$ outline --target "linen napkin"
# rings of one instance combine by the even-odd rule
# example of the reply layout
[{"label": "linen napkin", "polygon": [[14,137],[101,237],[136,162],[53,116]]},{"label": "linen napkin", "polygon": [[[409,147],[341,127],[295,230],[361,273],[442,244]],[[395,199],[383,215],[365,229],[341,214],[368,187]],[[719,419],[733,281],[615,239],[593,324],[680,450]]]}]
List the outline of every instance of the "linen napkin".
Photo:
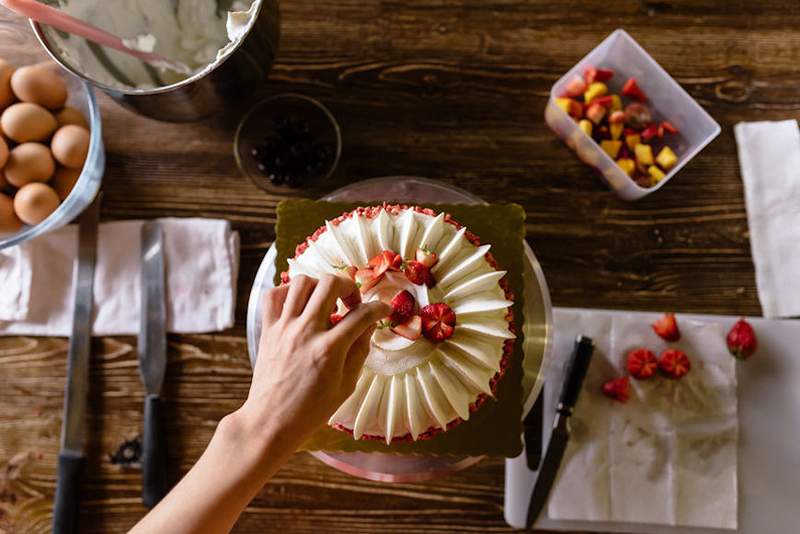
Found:
[{"label": "linen napkin", "polygon": [[[557,520],[596,521],[726,529],[737,529],[737,452],[738,428],[735,361],[727,352],[722,328],[717,324],[678,319],[682,335],[680,342],[668,344],[656,336],[649,326],[656,314],[598,313],[588,310],[557,309],[555,316],[554,354],[569,354],[575,333],[587,334],[596,341],[596,350],[571,422],[572,435],[548,503],[548,518]],[[623,405],[601,395],[601,386],[607,380],[625,374],[625,353],[639,346],[648,347],[657,354],[668,346],[680,348],[690,356],[692,370],[679,381],[656,376],[646,381],[631,380],[631,399]],[[566,357],[551,363],[547,384],[562,384]],[[559,387],[546,388],[545,413],[551,413],[558,401]]]},{"label": "linen napkin", "polygon": [[[165,254],[167,331],[178,333],[202,333],[222,330],[233,326],[239,256],[239,238],[227,221],[195,218],[180,219],[166,218],[159,221],[163,225]],[[71,331],[73,300],[73,265],[77,250],[78,229],[76,225],[70,225],[0,253],[0,335],[69,336]],[[140,233],[143,221],[122,221],[99,224],[98,249],[94,288],[94,336],[138,334],[141,284]]]},{"label": "linen napkin", "polygon": [[800,133],[796,120],[785,121],[743,122],[736,125],[734,129],[737,143],[741,174],[744,186],[752,255],[756,273],[756,284],[764,316],[768,318],[800,316]]}]

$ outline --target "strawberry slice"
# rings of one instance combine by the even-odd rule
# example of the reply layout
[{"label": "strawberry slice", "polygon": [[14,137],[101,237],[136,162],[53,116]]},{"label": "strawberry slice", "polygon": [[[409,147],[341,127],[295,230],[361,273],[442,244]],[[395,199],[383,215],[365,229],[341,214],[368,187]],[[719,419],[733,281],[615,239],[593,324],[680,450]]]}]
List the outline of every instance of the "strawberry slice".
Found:
[{"label": "strawberry slice", "polygon": [[395,295],[390,301],[390,305],[392,309],[389,319],[392,324],[399,324],[404,323],[410,319],[415,314],[416,308],[416,302],[413,295],[408,290],[403,290]]},{"label": "strawberry slice", "polygon": [[639,86],[635,78],[631,77],[627,81],[623,87],[622,92],[624,96],[638,100],[643,102],[647,100],[647,96],[645,94]]},{"label": "strawberry slice", "polygon": [[437,263],[438,259],[438,255],[434,252],[428,249],[423,247],[418,249],[415,254],[416,261],[420,262],[423,265],[428,268],[430,268]]},{"label": "strawberry slice", "polygon": [[605,396],[622,403],[628,402],[629,396],[629,380],[627,376],[622,377],[610,380],[604,383],[602,387],[602,392]]},{"label": "strawberry slice", "polygon": [[658,362],[654,353],[646,348],[637,348],[628,352],[626,364],[628,372],[635,378],[640,380],[647,379],[655,375],[658,368]]},{"label": "strawberry slice", "polygon": [[445,303],[441,303],[430,304],[422,308],[420,312],[422,323],[422,331],[426,338],[434,342],[441,342],[453,336],[456,320],[456,313]]},{"label": "strawberry slice", "polygon": [[369,260],[369,267],[373,269],[377,277],[382,276],[387,270],[398,271],[402,264],[402,257],[390,250],[383,250],[383,251]]},{"label": "strawberry slice", "polygon": [[413,315],[405,323],[394,325],[391,330],[396,334],[410,340],[418,340],[422,335],[422,318],[418,315]]},{"label": "strawberry slice", "polygon": [[663,317],[655,322],[651,325],[655,333],[664,340],[670,342],[674,342],[679,340],[681,336],[674,313],[666,313]]},{"label": "strawberry slice", "polygon": [[684,376],[690,371],[691,365],[690,361],[687,355],[681,351],[676,349],[666,349],[660,356],[658,360],[659,367],[664,374],[669,377],[674,379],[678,379]]},{"label": "strawberry slice", "polygon": [[375,274],[375,271],[371,268],[363,268],[356,271],[354,278],[354,280],[361,293],[364,293],[376,285],[381,277]]},{"label": "strawberry slice", "polygon": [[434,279],[430,272],[429,268],[424,265],[420,262],[415,260],[410,260],[405,262],[404,274],[408,280],[417,285],[425,285],[431,288],[434,284]]}]

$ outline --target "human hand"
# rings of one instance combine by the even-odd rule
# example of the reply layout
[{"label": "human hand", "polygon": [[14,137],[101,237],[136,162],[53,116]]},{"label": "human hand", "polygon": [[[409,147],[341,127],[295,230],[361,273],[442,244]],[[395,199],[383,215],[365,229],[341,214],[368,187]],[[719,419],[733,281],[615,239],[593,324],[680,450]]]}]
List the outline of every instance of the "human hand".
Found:
[{"label": "human hand", "polygon": [[[243,408],[246,412],[268,415],[267,424],[295,447],[299,445],[327,420],[353,391],[360,371],[369,351],[370,339],[378,320],[387,316],[392,309],[380,301],[361,303],[360,293],[354,282],[343,277],[327,275],[318,280],[300,275],[294,277],[290,283],[270,290],[264,295],[261,339],[250,392]],[[337,298],[342,298],[352,308],[338,324],[331,326],[329,316],[335,309]]]}]

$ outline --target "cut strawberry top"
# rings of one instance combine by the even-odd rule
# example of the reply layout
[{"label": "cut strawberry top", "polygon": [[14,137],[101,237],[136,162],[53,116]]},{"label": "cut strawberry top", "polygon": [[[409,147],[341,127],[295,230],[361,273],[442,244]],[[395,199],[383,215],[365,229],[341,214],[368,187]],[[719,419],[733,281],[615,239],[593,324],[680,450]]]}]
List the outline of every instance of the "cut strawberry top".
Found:
[{"label": "cut strawberry top", "polygon": [[676,349],[666,349],[660,356],[658,360],[659,369],[667,376],[676,379],[683,377],[691,370],[691,364],[687,355],[681,351]]},{"label": "cut strawberry top", "polygon": [[627,353],[626,366],[629,373],[635,378],[640,380],[647,379],[655,375],[658,368],[658,362],[655,354],[650,350],[643,348],[636,348]]},{"label": "cut strawberry top", "polygon": [[629,378],[626,376],[606,381],[602,387],[602,393],[606,396],[621,403],[625,403],[629,398]]},{"label": "cut strawberry top", "polygon": [[656,321],[651,325],[655,333],[664,340],[670,342],[674,342],[679,340],[681,336],[674,313],[668,312],[660,319]]},{"label": "cut strawberry top", "polygon": [[422,321],[422,331],[426,338],[434,342],[440,342],[452,337],[455,328],[456,320],[456,314],[446,303],[436,303],[427,305],[421,309],[420,314]]}]

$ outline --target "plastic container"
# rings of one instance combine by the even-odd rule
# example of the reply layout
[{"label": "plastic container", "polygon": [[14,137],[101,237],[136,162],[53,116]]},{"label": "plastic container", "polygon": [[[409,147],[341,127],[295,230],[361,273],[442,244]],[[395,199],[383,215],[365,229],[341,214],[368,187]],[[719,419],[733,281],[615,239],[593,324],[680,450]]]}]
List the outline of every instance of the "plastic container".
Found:
[{"label": "plastic container", "polygon": [[[720,133],[720,127],[706,111],[625,31],[618,28],[553,85],[545,112],[545,120],[552,130],[587,164],[594,167],[619,197],[625,200],[637,200],[661,188],[689,161]],[[668,143],[678,157],[678,162],[657,185],[647,188],[641,187],[620,168],[601,148],[595,141],[580,130],[576,121],[555,104],[555,99],[562,95],[568,82],[576,75],[582,75],[585,68],[591,66],[611,69],[616,73],[609,83],[610,93],[620,94],[622,86],[628,78],[635,77],[639,85],[648,97],[647,104],[656,119],[669,121],[678,129],[678,133],[669,136]]]},{"label": "plastic container", "polygon": [[90,131],[90,142],[87,157],[78,180],[70,193],[53,213],[40,223],[34,226],[26,225],[16,233],[8,234],[0,234],[0,249],[20,244],[41,234],[63,227],[77,217],[92,201],[99,191],[105,167],[105,155],[102,137],[101,116],[92,87],[80,79],[65,72],[53,65],[53,71],[65,79],[69,93],[67,104],[83,113],[89,123]]}]

